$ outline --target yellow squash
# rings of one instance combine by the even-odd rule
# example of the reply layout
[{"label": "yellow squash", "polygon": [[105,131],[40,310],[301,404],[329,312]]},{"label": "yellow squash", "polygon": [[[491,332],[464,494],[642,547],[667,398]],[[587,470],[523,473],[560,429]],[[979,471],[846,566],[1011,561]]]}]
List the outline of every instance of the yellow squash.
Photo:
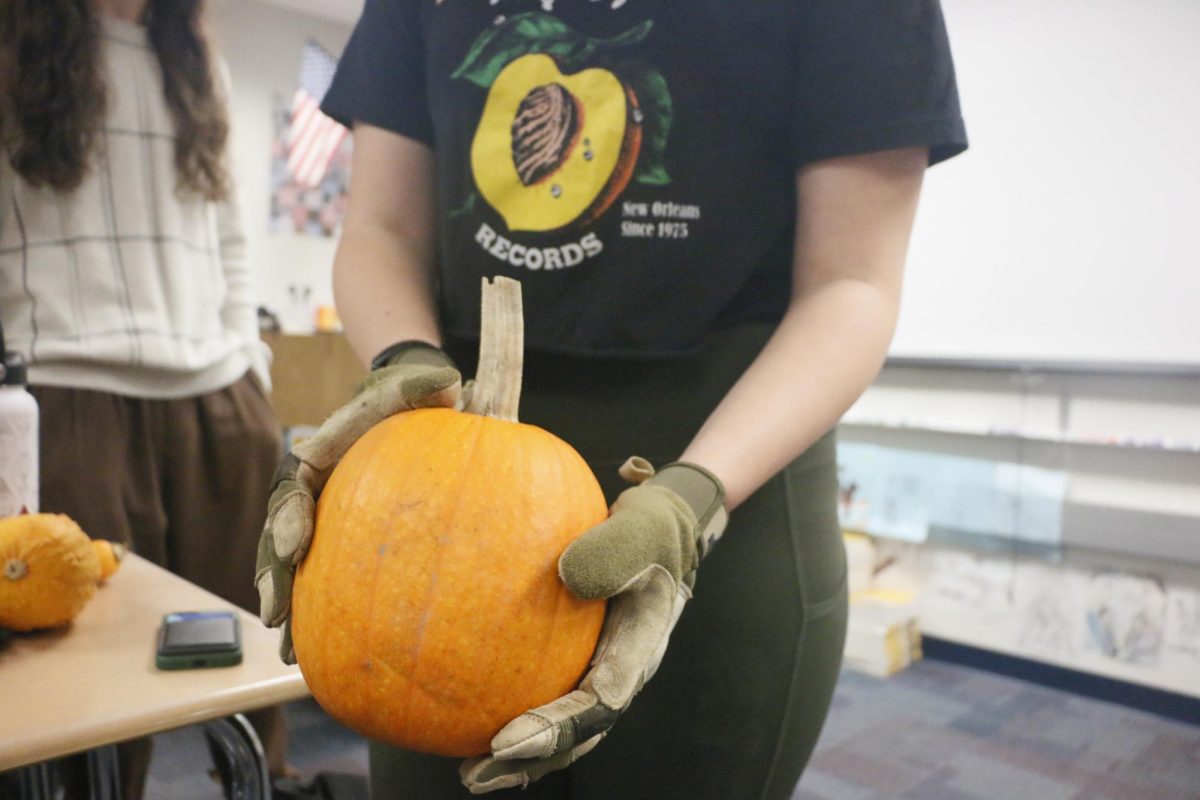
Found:
[{"label": "yellow squash", "polygon": [[61,514],[33,514],[0,519],[0,627],[21,631],[58,627],[70,622],[94,594],[101,575],[101,564],[91,540],[72,519]]}]

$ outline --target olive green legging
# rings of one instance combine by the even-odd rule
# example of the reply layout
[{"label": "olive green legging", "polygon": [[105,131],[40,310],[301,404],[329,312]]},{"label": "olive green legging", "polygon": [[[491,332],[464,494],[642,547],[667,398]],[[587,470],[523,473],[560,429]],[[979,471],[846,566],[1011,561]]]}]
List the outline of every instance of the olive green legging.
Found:
[{"label": "olive green legging", "polygon": [[[660,669],[597,748],[564,772],[552,774],[527,788],[492,792],[491,798],[598,800],[784,800],[790,797],[822,728],[840,666],[847,609],[844,553],[837,522],[835,443],[829,434],[735,510],[723,538],[699,568],[695,593],[673,633]],[[623,488],[616,469],[632,453],[662,464],[677,458],[703,420],[762,346],[770,330],[761,326],[745,326],[723,332],[697,353],[671,361],[639,362],[527,356],[520,418],[559,435],[579,450],[593,467],[610,500]],[[415,754],[373,743],[370,751],[373,800],[435,800],[470,797],[456,775],[459,760]],[[469,348],[451,348],[465,374],[473,374]],[[786,400],[803,414],[804,397]]]}]

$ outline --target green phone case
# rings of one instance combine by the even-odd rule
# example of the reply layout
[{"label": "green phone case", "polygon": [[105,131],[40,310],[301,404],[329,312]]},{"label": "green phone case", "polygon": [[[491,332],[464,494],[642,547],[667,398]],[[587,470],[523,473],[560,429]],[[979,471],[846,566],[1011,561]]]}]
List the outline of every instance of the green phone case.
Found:
[{"label": "green phone case", "polygon": [[164,615],[159,631],[156,652],[156,665],[159,669],[168,670],[232,666],[242,662],[242,652],[239,619],[235,613],[223,611],[197,611],[193,612],[174,612]]}]

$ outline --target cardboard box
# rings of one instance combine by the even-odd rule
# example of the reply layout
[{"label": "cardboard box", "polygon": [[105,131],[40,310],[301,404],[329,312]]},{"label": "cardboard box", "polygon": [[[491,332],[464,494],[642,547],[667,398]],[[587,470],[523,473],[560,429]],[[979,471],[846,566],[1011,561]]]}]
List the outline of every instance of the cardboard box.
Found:
[{"label": "cardboard box", "polygon": [[272,349],[274,356],[271,368],[272,387],[272,402],[283,426],[287,428],[298,426],[318,426],[335,410],[347,402],[367,371],[341,333],[291,334],[264,332],[262,338]]}]

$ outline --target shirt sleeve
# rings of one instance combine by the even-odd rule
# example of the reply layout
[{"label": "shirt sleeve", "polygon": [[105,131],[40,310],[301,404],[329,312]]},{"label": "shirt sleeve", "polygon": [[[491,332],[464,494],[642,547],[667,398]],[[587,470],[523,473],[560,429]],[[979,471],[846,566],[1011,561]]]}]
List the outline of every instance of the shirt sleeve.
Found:
[{"label": "shirt sleeve", "polygon": [[[226,287],[225,299],[221,309],[222,322],[225,328],[241,341],[241,348],[264,389],[270,392],[271,382],[269,369],[272,359],[272,353],[268,345],[262,340],[258,324],[256,298],[252,270],[247,254],[247,245],[236,187],[231,181],[226,198],[215,202],[215,212],[219,255]],[[215,76],[227,104],[233,93],[232,75],[225,58],[217,56],[215,63]],[[237,175],[232,154],[227,146],[225,157],[226,175]]]},{"label": "shirt sleeve", "polygon": [[269,347],[261,338],[258,322],[252,271],[246,255],[246,241],[234,187],[230,187],[228,198],[215,205],[220,258],[226,285],[226,296],[221,312],[223,324],[241,343],[241,350],[250,362],[250,367],[266,391],[271,389],[270,367],[272,355]]},{"label": "shirt sleeve", "polygon": [[796,166],[825,158],[913,146],[929,146],[931,165],[966,150],[967,139],[960,109],[955,72],[940,0],[804,0],[799,3],[795,53],[797,74],[793,145]]},{"label": "shirt sleeve", "polygon": [[322,111],[349,128],[357,121],[374,125],[432,145],[433,133],[425,79],[424,46],[416,4],[407,0],[366,0],[365,7],[340,60],[332,83],[322,102]]}]

